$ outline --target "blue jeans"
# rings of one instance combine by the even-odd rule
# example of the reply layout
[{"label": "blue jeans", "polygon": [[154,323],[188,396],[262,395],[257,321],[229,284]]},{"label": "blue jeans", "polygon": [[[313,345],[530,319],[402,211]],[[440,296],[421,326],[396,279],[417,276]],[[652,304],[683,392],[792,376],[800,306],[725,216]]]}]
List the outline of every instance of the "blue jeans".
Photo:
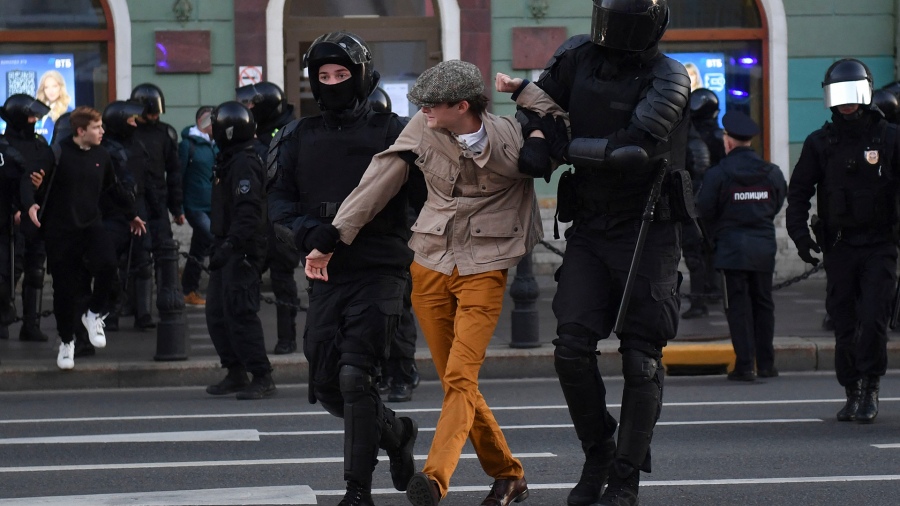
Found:
[{"label": "blue jeans", "polygon": [[[210,218],[208,213],[204,211],[189,210],[185,209],[185,217],[187,221],[192,228],[192,235],[189,256],[203,262],[209,255],[213,242],[213,236],[210,230]],[[195,261],[188,259],[182,275],[182,283],[183,293],[186,294],[199,289],[201,270],[200,265]]]}]

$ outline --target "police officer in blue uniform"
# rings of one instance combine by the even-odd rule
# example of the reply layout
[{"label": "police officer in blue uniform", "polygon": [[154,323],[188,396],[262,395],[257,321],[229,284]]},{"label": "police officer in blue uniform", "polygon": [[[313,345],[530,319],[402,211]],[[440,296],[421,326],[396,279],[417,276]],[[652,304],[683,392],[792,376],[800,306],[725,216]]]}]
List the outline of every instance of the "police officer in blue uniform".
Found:
[{"label": "police officer in blue uniform", "polygon": [[[845,389],[847,401],[837,415],[839,421],[873,422],[877,415],[880,380],[887,368],[887,331],[897,267],[898,183],[900,179],[900,148],[896,126],[889,123],[872,103],[873,86],[872,74],[865,64],[855,59],[841,59],[827,69],[823,85],[825,106],[832,110],[831,121],[808,136],[790,179],[786,225],[802,259],[814,266],[819,261],[812,253],[824,252],[827,285],[826,308],[833,321],[835,337],[835,370],[838,381]],[[811,199],[815,194],[818,204],[819,226],[813,226],[814,240],[807,225]]]},{"label": "police officer in blue uniform", "polygon": [[724,271],[727,305],[726,314],[737,359],[734,370],[728,374],[728,380],[753,381],[756,377],[775,377],[778,373],[774,366],[774,306],[772,298],[772,281],[777,247],[774,220],[783,205],[787,190],[786,181],[779,167],[764,160],[751,147],[751,139],[759,133],[759,128],[750,117],[740,111],[732,111],[723,116],[725,157],[705,174],[698,198],[698,210],[710,227],[715,246],[714,267]]},{"label": "police officer in blue uniform", "polygon": [[[667,0],[594,0],[591,35],[575,36],[562,44],[537,82],[569,114],[572,140],[560,150],[553,147],[553,158],[574,164],[574,174],[559,185],[558,214],[574,216],[574,225],[566,231],[567,247],[562,266],[557,273],[558,287],[552,306],[558,322],[554,356],[556,370],[585,458],[581,477],[567,499],[568,505],[637,505],[640,471],[651,471],[650,440],[661,410],[664,372],[661,362],[663,346],[676,335],[680,303],[678,299],[681,223],[694,215],[689,175],[684,171],[690,80],[684,66],[659,52],[658,43],[669,22]],[[662,166],[666,166],[665,188],[649,228],[619,338],[623,364],[624,386],[617,441],[615,437],[617,422],[607,410],[605,386],[596,362],[597,341],[608,338],[615,325],[646,203]],[[601,497],[608,476],[610,483]]]}]

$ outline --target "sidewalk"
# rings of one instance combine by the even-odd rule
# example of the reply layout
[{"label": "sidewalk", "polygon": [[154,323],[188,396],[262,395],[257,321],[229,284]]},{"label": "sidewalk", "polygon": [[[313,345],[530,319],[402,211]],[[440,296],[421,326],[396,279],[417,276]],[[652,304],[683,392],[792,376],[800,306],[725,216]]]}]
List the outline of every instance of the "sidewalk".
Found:
[{"label": "sidewalk", "polygon": [[[94,356],[77,358],[74,371],[60,371],[55,364],[57,349],[55,321],[52,316],[43,320],[42,327],[51,338],[50,343],[26,343],[18,340],[19,323],[10,327],[10,340],[0,340],[0,391],[47,389],[181,386],[203,386],[220,380],[223,375],[207,332],[203,308],[188,307],[185,311],[185,335],[188,342],[188,361],[158,362],[153,360],[156,348],[156,331],[133,330],[131,318],[121,318],[121,331],[107,333],[108,345]],[[776,292],[776,367],[781,371],[833,370],[833,334],[820,328],[824,310],[825,279],[821,273]],[[510,347],[513,303],[508,291],[502,315],[482,369],[482,378],[555,377],[552,340],[555,336],[555,325],[551,305],[556,286],[551,276],[537,276],[540,294],[536,304],[539,321],[539,347],[523,349]],[[710,305],[710,317],[681,321],[678,337],[664,349],[664,361],[671,374],[721,373],[734,360],[727,325],[721,305]],[[276,383],[306,383],[308,368],[301,351],[290,355],[270,355]],[[621,369],[617,339],[613,336],[599,344],[600,366],[604,374],[617,374]],[[272,350],[276,341],[274,305],[264,303],[261,312],[268,350]],[[417,361],[423,379],[436,379],[427,346],[420,334],[418,344]],[[889,345],[889,365],[900,364],[900,341],[894,339]],[[296,324],[301,337],[306,313],[301,313]],[[48,278],[44,307],[52,306]],[[273,297],[266,276],[263,287],[264,295]],[[689,306],[684,299],[682,311]],[[306,287],[301,279],[297,286]]]}]

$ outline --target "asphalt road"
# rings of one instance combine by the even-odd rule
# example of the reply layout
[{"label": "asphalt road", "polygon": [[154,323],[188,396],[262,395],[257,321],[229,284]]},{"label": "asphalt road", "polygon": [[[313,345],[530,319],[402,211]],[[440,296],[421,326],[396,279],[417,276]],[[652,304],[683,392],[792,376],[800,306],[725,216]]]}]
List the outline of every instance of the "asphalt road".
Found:
[{"label": "asphalt road", "polygon": [[[305,386],[287,385],[272,400],[239,402],[230,397],[213,398],[196,388],[87,390],[0,393],[0,505],[209,504],[337,504],[342,496],[342,423],[308,402]],[[717,376],[668,378],[664,407],[653,441],[653,473],[642,477],[641,500],[642,505],[768,505],[845,504],[896,505],[900,468],[900,372],[891,372],[883,381],[882,411],[874,425],[835,422],[834,415],[841,405],[842,391],[828,373],[796,373],[750,384],[735,384]],[[580,473],[581,452],[555,379],[485,381],[481,386],[514,451],[523,461],[532,492],[525,506],[561,505]],[[429,447],[440,404],[439,384],[423,381],[410,403],[389,405],[419,421],[420,432],[415,451],[420,467]],[[484,474],[467,445],[442,506],[478,505],[492,480]],[[375,469],[375,499],[379,505],[406,505],[405,497],[391,488],[386,461]],[[622,381],[615,379],[608,382],[610,404],[614,415],[618,413]]]}]

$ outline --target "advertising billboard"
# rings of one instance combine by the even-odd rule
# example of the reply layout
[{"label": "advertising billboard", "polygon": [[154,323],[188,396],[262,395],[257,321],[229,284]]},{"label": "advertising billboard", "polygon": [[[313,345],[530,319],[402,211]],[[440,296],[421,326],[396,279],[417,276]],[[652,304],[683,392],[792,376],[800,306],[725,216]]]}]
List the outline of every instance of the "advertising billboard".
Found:
[{"label": "advertising billboard", "polygon": [[[34,130],[45,137],[49,143],[52,136],[54,125],[59,116],[74,109],[76,104],[74,54],[19,54],[17,55],[0,55],[0,97],[4,102],[10,96],[21,92],[34,97],[48,105],[51,109],[50,113],[39,119]],[[6,130],[6,123],[0,119],[0,133]]]}]

